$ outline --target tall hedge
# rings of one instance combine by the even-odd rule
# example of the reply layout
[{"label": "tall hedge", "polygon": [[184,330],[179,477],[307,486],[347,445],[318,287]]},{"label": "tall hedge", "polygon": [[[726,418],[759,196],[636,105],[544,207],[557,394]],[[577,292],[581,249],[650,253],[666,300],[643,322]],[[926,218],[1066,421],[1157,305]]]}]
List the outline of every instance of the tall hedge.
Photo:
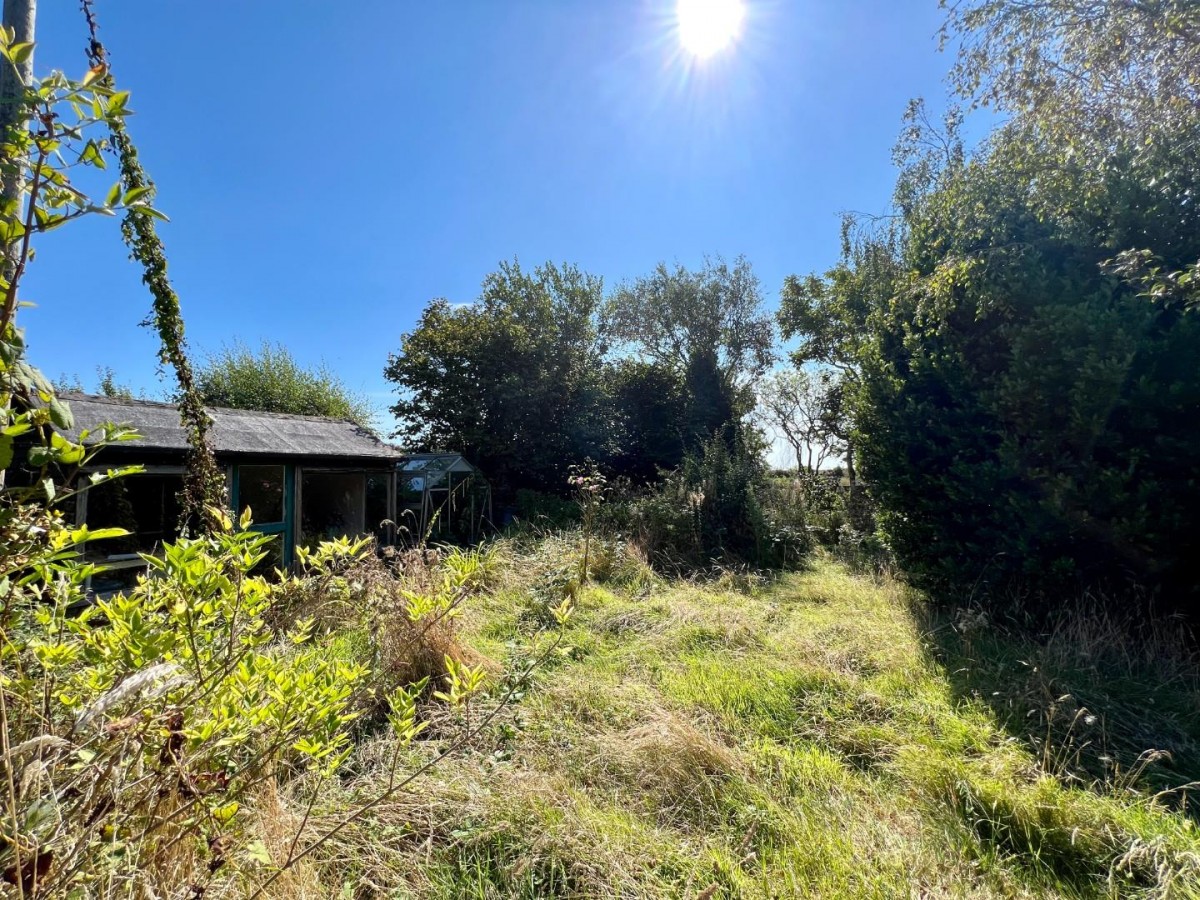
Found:
[{"label": "tall hedge", "polygon": [[1137,584],[1195,611],[1200,569],[1200,316],[1194,307],[1157,301],[1113,262],[1127,247],[1154,246],[1164,270],[1181,270],[1200,257],[1200,224],[1189,200],[1197,181],[1192,172],[1174,172],[1172,183],[1151,185],[1141,160],[1113,160],[1100,176],[1032,143],[1030,134],[1004,129],[969,161],[948,163],[905,203],[903,249],[888,303],[877,305],[867,318],[857,421],[862,468],[884,510],[883,519],[901,563],[921,582],[957,599],[986,587],[991,598],[1023,597],[1025,608],[1040,610],[1089,588],[1128,598],[1127,586]]}]

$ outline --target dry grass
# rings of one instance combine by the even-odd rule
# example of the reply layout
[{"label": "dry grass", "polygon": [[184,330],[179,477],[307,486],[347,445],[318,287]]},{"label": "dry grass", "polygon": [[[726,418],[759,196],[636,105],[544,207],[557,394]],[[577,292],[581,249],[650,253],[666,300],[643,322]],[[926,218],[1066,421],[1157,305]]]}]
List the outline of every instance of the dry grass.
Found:
[{"label": "dry grass", "polygon": [[[575,622],[526,695],[464,752],[373,809],[324,846],[281,897],[323,896],[448,898],[945,897],[1200,897],[1200,834],[1179,789],[1187,772],[1199,774],[1188,749],[1200,727],[1181,713],[1194,700],[1194,659],[1169,655],[1168,634],[1155,651],[1116,645],[1076,623],[1038,641],[1023,641],[987,622],[941,627],[906,589],[887,578],[857,579],[829,561],[771,584],[686,583],[644,578],[635,560],[604,584],[575,588]],[[498,658],[519,653],[550,590],[565,590],[575,557],[568,535],[514,547],[462,618],[454,642]],[[1068,680],[1080,696],[1104,699],[1115,767],[1091,782],[1057,766],[1038,739],[1047,694]],[[394,761],[406,772],[444,747],[454,726],[449,721],[399,756],[386,734],[363,740],[342,777],[321,783],[311,834],[336,822],[357,799],[377,793]],[[275,848],[311,795],[306,782],[265,800]],[[1163,762],[1137,763],[1147,738],[1173,740],[1175,794],[1157,795]],[[1124,707],[1149,696],[1157,707],[1134,718]],[[1044,741],[1062,747],[1053,728]]]},{"label": "dry grass", "polygon": [[724,813],[723,801],[728,798],[728,791],[746,771],[746,767],[735,750],[674,712],[662,708],[650,710],[636,725],[623,730],[603,732],[593,738],[587,752],[591,755],[575,770],[590,787],[602,792],[620,792],[628,803],[641,809],[662,825],[680,825],[718,822]]},{"label": "dry grass", "polygon": [[[274,780],[269,780],[260,789],[253,807],[259,836],[272,863],[280,865],[287,860],[303,818],[302,814],[280,796]],[[273,900],[314,900],[328,895],[328,886],[322,883],[318,867],[310,860],[303,860],[289,868],[268,890],[267,896]]]}]

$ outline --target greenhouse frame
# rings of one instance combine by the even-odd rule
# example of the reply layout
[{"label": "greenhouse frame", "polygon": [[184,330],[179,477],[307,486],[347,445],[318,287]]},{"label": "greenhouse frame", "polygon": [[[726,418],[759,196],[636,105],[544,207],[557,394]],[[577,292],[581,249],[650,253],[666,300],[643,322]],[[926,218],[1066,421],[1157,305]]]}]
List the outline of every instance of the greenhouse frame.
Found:
[{"label": "greenhouse frame", "polygon": [[492,494],[490,485],[479,470],[460,454],[451,452],[408,453],[397,465],[396,503],[399,529],[407,532],[414,542],[429,539],[475,542],[490,527],[492,520]]}]

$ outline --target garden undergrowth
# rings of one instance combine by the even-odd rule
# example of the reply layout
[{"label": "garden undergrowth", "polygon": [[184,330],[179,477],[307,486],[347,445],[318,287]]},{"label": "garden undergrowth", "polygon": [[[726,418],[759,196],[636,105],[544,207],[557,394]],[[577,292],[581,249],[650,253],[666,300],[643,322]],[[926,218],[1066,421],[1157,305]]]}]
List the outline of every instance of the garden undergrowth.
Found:
[{"label": "garden undergrowth", "polygon": [[[570,582],[573,539],[560,536],[500,546],[484,591],[464,614],[458,639],[486,658],[505,661],[557,591],[573,591],[577,606],[561,646],[517,704],[472,747],[357,821],[313,856],[304,878],[280,889],[293,895],[449,898],[552,897],[1200,897],[1200,830],[1191,791],[1200,723],[1180,711],[1200,708],[1194,659],[1176,665],[1165,682],[1157,663],[1130,658],[1084,672],[1063,646],[1010,636],[997,626],[973,624],[932,612],[896,582],[853,575],[831,559],[774,579],[663,580],[618,547],[597,547],[603,580],[583,587]],[[344,778],[324,785],[317,815],[332,815],[382,776],[380,739],[360,745]],[[1091,741],[1058,727],[1052,704],[1084,709],[1082,695],[1106,701],[1076,718],[1100,723]],[[1028,667],[1035,654],[1044,682],[1070,681],[1081,697],[1045,696],[1028,690]],[[1171,744],[1140,746],[1146,735]]]}]

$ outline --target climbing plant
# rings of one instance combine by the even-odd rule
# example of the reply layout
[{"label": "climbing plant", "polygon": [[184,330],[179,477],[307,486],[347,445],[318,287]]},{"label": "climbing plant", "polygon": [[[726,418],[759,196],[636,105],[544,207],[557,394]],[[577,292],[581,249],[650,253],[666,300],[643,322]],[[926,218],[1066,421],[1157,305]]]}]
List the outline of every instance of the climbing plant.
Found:
[{"label": "climbing plant", "polygon": [[[216,464],[209,438],[212,423],[204,407],[202,396],[196,385],[186,343],[179,299],[168,277],[166,255],[155,225],[161,214],[136,210],[125,215],[120,230],[133,259],[143,266],[143,280],[152,294],[152,311],[146,322],[154,328],[160,340],[159,358],[162,365],[170,365],[175,374],[181,423],[187,432],[189,448],[184,488],[181,498],[181,525],[205,524],[205,509],[223,506],[224,480]],[[157,188],[145,171],[122,116],[112,116],[107,121],[120,169],[122,187],[126,193],[152,204]],[[106,50],[98,38],[98,26],[91,0],[83,0],[82,6],[89,32],[88,58],[92,74],[103,88],[114,91],[114,82]],[[122,92],[112,95],[121,98],[122,111],[129,94]]]}]

